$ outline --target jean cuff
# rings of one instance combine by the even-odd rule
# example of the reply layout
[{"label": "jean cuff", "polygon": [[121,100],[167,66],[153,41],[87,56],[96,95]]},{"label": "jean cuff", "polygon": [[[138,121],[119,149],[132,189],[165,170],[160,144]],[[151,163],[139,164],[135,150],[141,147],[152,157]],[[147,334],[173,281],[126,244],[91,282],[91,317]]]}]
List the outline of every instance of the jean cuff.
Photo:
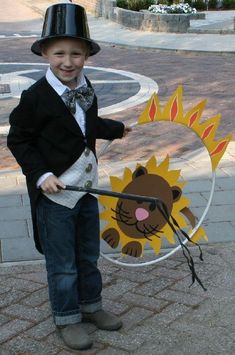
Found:
[{"label": "jean cuff", "polygon": [[82,313],[93,313],[102,309],[102,302],[100,299],[98,302],[89,304],[81,304],[80,307]]},{"label": "jean cuff", "polygon": [[75,314],[62,316],[54,316],[54,319],[55,325],[60,326],[71,324],[80,323],[82,319],[81,313],[79,313]]}]

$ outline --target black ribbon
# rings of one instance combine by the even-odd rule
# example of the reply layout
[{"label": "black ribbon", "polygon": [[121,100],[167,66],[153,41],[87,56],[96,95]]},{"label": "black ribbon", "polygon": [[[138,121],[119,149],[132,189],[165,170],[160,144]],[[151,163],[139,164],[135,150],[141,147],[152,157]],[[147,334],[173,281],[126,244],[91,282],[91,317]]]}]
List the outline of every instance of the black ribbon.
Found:
[{"label": "black ribbon", "polygon": [[[202,250],[199,244],[191,240],[187,233],[181,229],[179,225],[175,219],[169,214],[166,206],[163,201],[157,198],[146,196],[131,194],[129,194],[99,189],[80,187],[66,185],[65,190],[77,191],[109,196],[119,198],[121,198],[143,202],[149,202],[154,203],[174,233],[177,237],[182,249],[183,254],[187,261],[187,263],[191,272],[192,278],[192,285],[191,283],[190,288],[196,280],[205,292],[207,290],[198,276],[196,272],[193,258],[188,247],[183,243],[181,238],[181,234],[189,241],[198,247],[200,252],[199,259],[203,262],[203,257]],[[177,231],[175,227],[179,228]]]}]

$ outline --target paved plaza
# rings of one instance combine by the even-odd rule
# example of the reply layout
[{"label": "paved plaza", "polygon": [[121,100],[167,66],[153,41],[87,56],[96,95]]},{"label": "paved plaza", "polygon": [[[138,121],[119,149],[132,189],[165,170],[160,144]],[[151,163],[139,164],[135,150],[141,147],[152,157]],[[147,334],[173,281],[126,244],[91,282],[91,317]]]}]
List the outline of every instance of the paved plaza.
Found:
[{"label": "paved plaza", "polygon": [[[206,20],[193,21],[188,34],[156,34],[130,30],[104,19],[88,16],[92,38],[101,43],[102,51],[87,62],[86,71],[95,87],[99,101],[100,115],[120,120],[129,125],[136,122],[152,92],[158,92],[161,103],[165,104],[179,85],[183,85],[185,112],[203,100],[208,99],[202,118],[207,119],[221,113],[221,120],[216,139],[232,133],[232,140],[217,170],[215,189],[211,206],[203,224],[210,242],[202,244],[204,262],[199,260],[199,253],[197,247],[189,247],[195,262],[195,268],[207,291],[203,290],[197,282],[191,286],[191,274],[182,252],[178,251],[164,261],[145,267],[121,267],[101,258],[99,264],[103,277],[103,307],[121,317],[125,326],[118,332],[102,331],[87,323],[86,327],[94,342],[93,348],[87,351],[77,352],[68,349],[56,335],[49,305],[44,258],[34,249],[28,199],[24,176],[6,147],[9,113],[17,103],[21,91],[44,74],[46,67],[42,59],[31,54],[29,48],[40,32],[43,14],[47,6],[58,1],[1,0],[2,12],[0,16],[0,43],[1,47],[0,84],[0,225],[1,252],[0,269],[0,355],[69,354],[83,354],[120,355],[125,354],[184,355],[231,355],[235,353],[235,213],[235,181],[234,102],[235,82],[234,75],[235,41],[233,22],[235,11],[207,13]],[[212,189],[212,175],[207,151],[195,134],[182,126],[164,122],[135,128],[125,140],[114,142],[100,160],[100,187],[108,187],[110,175],[121,176],[125,166],[134,169],[137,162],[145,163],[154,154],[160,162],[169,153],[171,169],[181,169],[181,174],[187,183],[183,193],[191,199],[191,210],[200,218],[204,211]],[[146,262],[156,257],[150,251],[145,254]],[[171,250],[167,245],[161,252],[163,256]],[[102,244],[102,251],[107,252],[106,247]]]}]

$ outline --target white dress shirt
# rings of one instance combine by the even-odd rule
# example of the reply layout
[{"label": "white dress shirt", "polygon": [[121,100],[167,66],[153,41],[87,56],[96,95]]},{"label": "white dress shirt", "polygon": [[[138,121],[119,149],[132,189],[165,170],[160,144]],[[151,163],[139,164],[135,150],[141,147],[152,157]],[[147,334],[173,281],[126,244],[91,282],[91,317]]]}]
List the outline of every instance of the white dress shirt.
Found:
[{"label": "white dress shirt", "polygon": [[[53,73],[49,67],[46,74],[46,78],[49,84],[50,84],[60,97],[67,91],[72,89],[65,85],[53,74]],[[76,103],[76,112],[74,116],[82,131],[85,136],[85,116],[84,112],[77,102]],[[77,89],[83,86],[87,87],[87,83],[83,73],[82,71],[79,78],[78,79],[77,85],[75,89]]]}]

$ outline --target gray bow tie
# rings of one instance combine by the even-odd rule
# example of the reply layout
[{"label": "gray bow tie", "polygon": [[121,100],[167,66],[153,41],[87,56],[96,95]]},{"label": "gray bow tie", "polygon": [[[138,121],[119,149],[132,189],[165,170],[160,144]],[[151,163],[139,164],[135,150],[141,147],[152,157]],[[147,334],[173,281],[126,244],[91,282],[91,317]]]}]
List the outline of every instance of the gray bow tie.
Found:
[{"label": "gray bow tie", "polygon": [[62,96],[66,105],[73,115],[76,111],[76,101],[78,101],[79,105],[85,112],[91,107],[94,97],[94,92],[93,88],[83,86],[79,88],[74,90],[66,91]]}]

